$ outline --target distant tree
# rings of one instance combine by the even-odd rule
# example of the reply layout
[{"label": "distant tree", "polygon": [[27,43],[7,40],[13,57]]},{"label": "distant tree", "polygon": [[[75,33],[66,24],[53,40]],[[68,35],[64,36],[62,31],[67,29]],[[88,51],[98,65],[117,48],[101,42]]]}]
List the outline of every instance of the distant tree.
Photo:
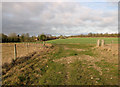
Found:
[{"label": "distant tree", "polygon": [[45,42],[47,39],[46,35],[44,34],[40,34],[42,35],[38,36],[39,40],[42,41],[43,41],[43,45],[45,46]]},{"label": "distant tree", "polygon": [[106,36],[104,37],[108,37],[108,33],[103,34]]},{"label": "distant tree", "polygon": [[20,41],[23,42],[30,42],[31,40],[30,35],[29,37],[29,33],[25,33],[27,34],[23,33],[20,37]]},{"label": "distant tree", "polygon": [[46,34],[47,40],[52,40],[53,38],[54,37],[50,34]]},{"label": "distant tree", "polygon": [[91,37],[92,35],[92,33],[88,33],[88,37]]},{"label": "distant tree", "polygon": [[120,37],[120,32],[118,32],[118,37]]},{"label": "distant tree", "polygon": [[1,35],[0,33],[0,42],[4,42],[3,43],[8,41],[8,36],[2,33]]},{"label": "distant tree", "polygon": [[35,41],[39,40],[38,39],[36,36],[32,36],[31,39],[32,42]]},{"label": "distant tree", "polygon": [[65,39],[65,38],[62,34],[61,36],[60,34],[59,39]]},{"label": "distant tree", "polygon": [[15,33],[10,33],[8,36],[8,41],[11,42],[18,42],[19,40],[18,35]]},{"label": "distant tree", "polygon": [[39,36],[38,37],[40,41],[44,41],[48,39],[47,38],[45,34],[42,34]]},{"label": "distant tree", "polygon": [[29,37],[29,33],[27,33],[26,32],[25,37]]},{"label": "distant tree", "polygon": [[26,33],[25,36],[25,41],[28,42],[30,41],[30,38],[29,33]]},{"label": "distant tree", "polygon": [[17,34],[18,42],[20,42],[20,36],[18,35]]},{"label": "distant tree", "polygon": [[20,37],[20,41],[23,42],[25,41],[25,34],[22,34]]}]

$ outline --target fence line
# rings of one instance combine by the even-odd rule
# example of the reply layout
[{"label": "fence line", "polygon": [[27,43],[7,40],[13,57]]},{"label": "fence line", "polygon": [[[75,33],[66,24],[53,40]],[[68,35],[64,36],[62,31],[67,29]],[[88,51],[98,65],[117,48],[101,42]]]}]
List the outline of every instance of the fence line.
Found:
[{"label": "fence line", "polygon": [[[7,61],[11,61],[8,59],[16,59],[17,57],[21,57],[27,55],[27,54],[38,50],[43,48],[44,46],[44,44],[40,43],[3,43],[2,46],[2,56],[3,62],[7,60]],[[103,46],[109,43],[109,44],[113,44],[119,42],[114,40],[110,41],[111,40],[108,41],[104,40],[103,43],[100,43],[100,40],[99,43],[97,46],[99,45],[100,47],[102,45]],[[83,44],[86,43],[84,44],[96,45],[97,41],[98,40],[96,40],[92,41],[88,42],[90,41],[80,42],[79,43],[79,44]],[[47,42],[46,45],[48,44],[49,45]],[[68,42],[67,44],[69,44]]]},{"label": "fence line", "polygon": [[[12,61],[12,59],[17,59],[15,58],[22,57],[28,55],[30,54],[28,53],[31,53],[35,51],[37,51],[43,49],[44,49],[43,46],[43,44],[39,43],[9,43],[11,44],[7,43],[3,43],[2,46],[2,59],[3,63],[8,62],[8,63]],[[44,44],[49,47],[51,44]]]}]

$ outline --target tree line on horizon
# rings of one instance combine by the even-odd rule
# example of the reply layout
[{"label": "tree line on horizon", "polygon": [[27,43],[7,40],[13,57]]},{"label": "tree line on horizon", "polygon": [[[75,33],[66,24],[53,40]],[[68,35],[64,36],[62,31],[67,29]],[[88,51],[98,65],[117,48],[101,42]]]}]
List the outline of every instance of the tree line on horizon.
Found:
[{"label": "tree line on horizon", "polygon": [[120,35],[120,33],[111,33],[113,34],[106,33],[102,34],[104,33],[87,33],[89,34],[84,34],[69,36],[72,37],[119,37]]},{"label": "tree line on horizon", "polygon": [[110,34],[106,33],[102,34],[104,33],[95,33],[97,34],[93,33],[89,33],[85,35],[85,34],[76,35],[72,36],[62,36],[64,35],[57,36],[53,36],[49,34],[41,34],[37,36],[32,36],[30,37],[29,33],[25,33],[20,35],[15,33],[12,33],[8,35],[6,35],[2,33],[0,35],[0,39],[1,41],[0,42],[4,43],[7,42],[29,42],[44,41],[56,39],[63,39],[73,37],[119,37],[120,36],[120,32],[118,35],[118,33],[114,33]]},{"label": "tree line on horizon", "polygon": [[37,36],[32,36],[30,37],[29,33],[25,33],[20,35],[15,33],[12,33],[8,35],[6,35],[2,33],[1,35],[0,33],[0,39],[1,41],[0,42],[4,43],[7,42],[30,42],[43,41],[57,39],[57,37],[55,36],[53,36],[49,34],[41,34]]}]

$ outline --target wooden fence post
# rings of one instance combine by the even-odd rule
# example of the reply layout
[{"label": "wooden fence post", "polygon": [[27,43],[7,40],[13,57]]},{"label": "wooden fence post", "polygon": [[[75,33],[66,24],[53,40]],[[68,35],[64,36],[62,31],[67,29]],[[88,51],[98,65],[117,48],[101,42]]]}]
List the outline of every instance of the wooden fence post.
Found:
[{"label": "wooden fence post", "polygon": [[101,46],[100,45],[100,40],[97,40],[97,47]]},{"label": "wooden fence post", "polygon": [[34,50],[36,50],[36,43],[34,43]]},{"label": "wooden fence post", "polygon": [[16,43],[14,46],[14,61],[17,57],[17,52]]},{"label": "wooden fence post", "polygon": [[111,43],[113,44],[114,43],[113,39]]},{"label": "wooden fence post", "polygon": [[43,47],[45,47],[45,41],[43,41]]},{"label": "wooden fence post", "polygon": [[113,39],[111,42],[111,48],[112,50]]},{"label": "wooden fence post", "polygon": [[26,48],[27,46],[26,50],[27,48],[27,53],[29,53],[29,48],[28,50],[29,44],[28,42]]},{"label": "wooden fence post", "polygon": [[105,44],[104,40],[101,40],[101,46],[104,46]]}]

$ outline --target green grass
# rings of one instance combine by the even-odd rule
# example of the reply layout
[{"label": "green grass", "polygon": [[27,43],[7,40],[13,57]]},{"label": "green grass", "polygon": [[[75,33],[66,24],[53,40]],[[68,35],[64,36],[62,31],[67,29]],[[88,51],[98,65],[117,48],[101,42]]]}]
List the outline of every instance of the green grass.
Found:
[{"label": "green grass", "polygon": [[[92,67],[91,68],[87,68],[88,66],[87,64],[83,64],[88,62],[86,61],[80,61],[78,60],[73,63],[71,65],[72,69],[71,67],[70,78],[69,80],[70,82],[69,81],[70,85],[101,85],[99,84],[103,85],[107,83],[105,80],[102,80],[105,78],[100,76],[98,71]],[[97,84],[96,82],[97,80]]]},{"label": "green grass", "polygon": [[47,43],[58,44],[73,44],[77,43],[84,44],[96,44],[96,43],[98,39],[102,39],[106,41],[105,42],[106,44],[111,43],[112,39],[114,42],[112,43],[118,43],[118,38],[69,38],[67,39],[59,39],[47,41]]},{"label": "green grass", "polygon": [[39,84],[44,85],[50,85],[48,84],[55,85],[61,85],[59,84],[63,83],[65,75],[65,72],[61,70],[65,70],[64,64],[61,64],[53,62],[54,63],[52,63],[48,65],[49,67],[46,72],[47,73],[44,73],[43,77],[39,79]]},{"label": "green grass", "polygon": [[[111,84],[110,83],[113,84],[117,83],[118,79],[118,67],[114,66],[117,64],[114,64],[107,62],[104,60],[100,61],[102,62],[96,62],[95,64],[98,66],[102,68],[103,75],[101,77],[104,82],[105,80],[107,84]],[[109,79],[105,79],[104,77],[108,78]],[[109,78],[113,77],[112,78],[112,79]],[[108,71],[108,69],[109,69],[109,70]],[[112,82],[113,83],[111,83],[111,82]]]},{"label": "green grass", "polygon": [[54,46],[58,46],[58,50],[57,51],[54,55],[52,53],[53,58],[58,59],[62,57],[72,56],[76,56],[74,55],[78,53],[77,52],[73,50],[64,50],[64,46],[63,48],[64,45],[56,45]]}]

